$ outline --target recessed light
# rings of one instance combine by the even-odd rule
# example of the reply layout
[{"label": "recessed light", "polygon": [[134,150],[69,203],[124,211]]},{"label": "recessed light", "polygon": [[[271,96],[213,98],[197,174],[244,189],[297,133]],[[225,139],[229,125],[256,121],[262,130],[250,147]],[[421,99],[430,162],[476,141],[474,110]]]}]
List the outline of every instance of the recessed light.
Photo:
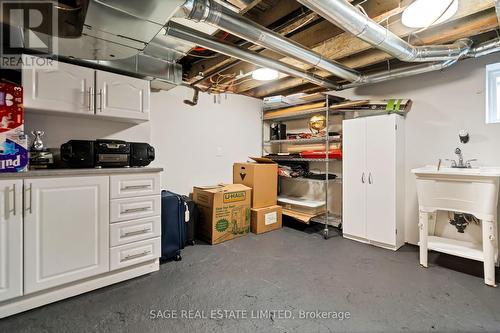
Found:
[{"label": "recessed light", "polygon": [[252,77],[254,80],[263,81],[267,81],[276,80],[279,76],[279,72],[273,69],[265,68],[261,68],[257,69],[252,72]]},{"label": "recessed light", "polygon": [[402,18],[402,22],[406,27],[415,28],[423,28],[445,22],[455,15],[458,9],[458,0],[416,0],[403,11]]}]

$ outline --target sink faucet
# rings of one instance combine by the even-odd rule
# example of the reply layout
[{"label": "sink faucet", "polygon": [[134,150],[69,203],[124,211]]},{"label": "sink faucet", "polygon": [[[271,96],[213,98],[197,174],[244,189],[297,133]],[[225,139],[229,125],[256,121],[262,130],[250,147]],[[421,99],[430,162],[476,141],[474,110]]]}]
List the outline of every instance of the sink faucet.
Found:
[{"label": "sink faucet", "polygon": [[458,168],[465,168],[463,157],[463,156],[462,152],[460,148],[456,148],[455,151],[456,156],[457,154],[458,160],[458,164],[455,166]]},{"label": "sink faucet", "polygon": [[451,161],[451,168],[472,168],[471,163],[472,162],[477,161],[477,159],[466,160],[464,164],[464,160],[462,152],[460,148],[456,148],[455,150],[455,154],[456,154],[458,158],[458,162],[454,160],[451,160],[447,159],[447,161]]}]

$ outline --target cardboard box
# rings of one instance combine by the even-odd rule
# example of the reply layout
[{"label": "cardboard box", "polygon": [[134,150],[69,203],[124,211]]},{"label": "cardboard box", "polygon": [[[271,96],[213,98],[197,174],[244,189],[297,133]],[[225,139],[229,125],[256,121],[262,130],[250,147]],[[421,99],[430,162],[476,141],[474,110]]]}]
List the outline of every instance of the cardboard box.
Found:
[{"label": "cardboard box", "polygon": [[282,207],[277,205],[268,207],[255,209],[252,209],[251,230],[252,233],[259,234],[282,228]]},{"label": "cardboard box", "polygon": [[277,201],[278,175],[278,165],[274,163],[235,163],[233,166],[233,184],[242,184],[251,188],[252,188],[252,208],[261,208],[276,205]]},{"label": "cardboard box", "polygon": [[221,185],[202,187],[194,187],[193,192],[193,200],[198,206],[200,219],[197,225],[197,236],[201,239],[213,244],[217,244],[248,234],[250,229],[250,220],[251,214],[250,210],[251,196],[251,188],[240,184],[229,184],[227,185]]}]

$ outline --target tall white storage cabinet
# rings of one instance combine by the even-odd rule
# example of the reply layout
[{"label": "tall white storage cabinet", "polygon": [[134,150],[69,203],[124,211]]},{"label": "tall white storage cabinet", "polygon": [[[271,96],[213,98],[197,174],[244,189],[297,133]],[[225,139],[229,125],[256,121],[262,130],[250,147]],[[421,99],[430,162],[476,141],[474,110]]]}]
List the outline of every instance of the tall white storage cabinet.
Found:
[{"label": "tall white storage cabinet", "polygon": [[0,183],[0,302],[23,295],[23,229],[22,206],[22,180],[2,180]]},{"label": "tall white storage cabinet", "polygon": [[343,235],[347,238],[391,249],[396,250],[404,244],[404,193],[405,179],[404,174],[405,148],[404,117],[394,114],[346,120],[343,123]]}]

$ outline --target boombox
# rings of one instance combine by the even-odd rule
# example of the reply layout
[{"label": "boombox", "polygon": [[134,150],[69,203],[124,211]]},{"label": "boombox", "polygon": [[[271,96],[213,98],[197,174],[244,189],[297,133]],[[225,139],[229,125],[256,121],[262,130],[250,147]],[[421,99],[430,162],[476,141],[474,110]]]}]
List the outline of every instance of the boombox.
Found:
[{"label": "boombox", "polygon": [[61,159],[67,163],[70,167],[77,168],[91,168],[130,167],[141,167],[149,165],[155,158],[155,151],[153,147],[146,143],[130,143],[125,141],[115,140],[71,140],[61,146]]}]

